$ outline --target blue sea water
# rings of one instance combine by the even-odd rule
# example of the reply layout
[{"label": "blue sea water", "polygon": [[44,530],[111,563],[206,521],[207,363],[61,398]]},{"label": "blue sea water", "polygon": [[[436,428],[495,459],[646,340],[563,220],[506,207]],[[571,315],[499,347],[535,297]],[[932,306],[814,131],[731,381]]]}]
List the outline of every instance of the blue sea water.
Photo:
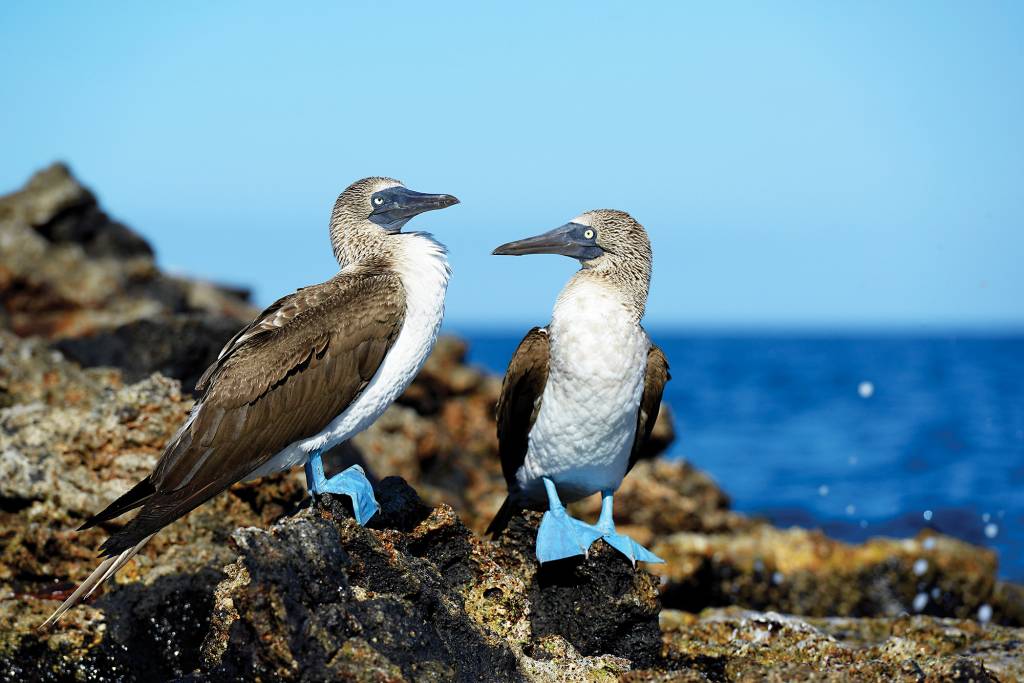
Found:
[{"label": "blue sea water", "polygon": [[[713,476],[730,496],[737,510],[767,517],[777,524],[816,527],[839,539],[859,541],[874,535],[911,536],[926,526],[999,551],[1001,577],[1024,582],[1024,335],[779,335],[650,333],[669,358],[673,378],[665,396],[675,415],[678,435],[670,455],[686,458]],[[522,334],[468,333],[471,361],[502,373]]]}]

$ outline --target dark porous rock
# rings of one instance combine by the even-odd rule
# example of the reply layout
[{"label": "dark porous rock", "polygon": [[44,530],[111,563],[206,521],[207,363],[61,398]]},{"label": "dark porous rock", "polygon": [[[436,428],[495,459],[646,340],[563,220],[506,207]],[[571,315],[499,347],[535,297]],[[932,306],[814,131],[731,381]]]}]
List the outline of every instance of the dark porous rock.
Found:
[{"label": "dark porous rock", "polygon": [[[215,605],[197,679],[501,680],[746,681],[826,680],[841,681],[1017,680],[1024,671],[1024,630],[928,616],[869,618],[805,618],[733,608],[709,609],[697,614],[659,609],[656,582],[600,542],[586,559],[554,563],[538,568],[531,558],[538,514],[516,518],[498,545],[481,542],[446,505],[434,509],[412,529],[358,527],[340,500],[326,495],[319,504],[266,530],[242,529],[233,536],[240,554],[215,592]],[[421,504],[394,481],[390,497],[378,486],[381,497],[421,513]],[[392,519],[403,519],[399,510],[391,509]]]},{"label": "dark porous rock", "polygon": [[[574,680],[575,673],[592,679],[602,671],[624,672],[632,666],[654,666],[661,657],[657,589],[652,577],[600,548],[586,562],[540,569],[523,565],[532,548],[532,536],[524,532],[530,547],[497,554],[464,526],[448,506],[439,506],[406,531],[408,519],[422,515],[423,503],[401,492],[404,483],[384,481],[378,488],[386,517],[397,522],[364,529],[353,522],[343,501],[327,494],[319,504],[273,526],[270,530],[241,529],[232,536],[240,555],[217,590],[211,629],[203,648],[202,677],[233,678],[446,680]],[[392,507],[400,501],[408,510],[387,509]]]},{"label": "dark porous rock", "polygon": [[557,635],[569,643],[582,655],[613,655],[632,661],[634,666],[649,666],[660,658],[660,632],[657,618],[661,608],[657,579],[641,566],[636,568],[620,553],[601,541],[592,546],[586,557],[572,558],[539,565],[535,559],[535,539],[542,514],[531,512],[514,518],[500,539],[495,555],[497,562],[520,573],[527,582],[530,607],[530,623],[533,634],[538,637]]},{"label": "dark porous rock", "polygon": [[[0,613],[0,630],[6,634],[0,642],[0,680],[39,681],[89,680],[93,681],[174,680],[192,673],[200,666],[200,647],[209,626],[215,588],[222,575],[210,567],[195,572],[166,574],[146,585],[140,582],[127,584],[68,615],[68,625],[51,636],[37,633],[32,624],[53,602],[32,600],[20,610],[2,609]],[[16,594],[5,596],[5,603],[21,602],[26,596]]]},{"label": "dark porous rock", "polygon": [[530,588],[531,624],[534,635],[558,634],[568,641],[583,655],[611,654],[630,659],[635,667],[653,666],[660,657],[660,630],[658,624],[660,605],[657,580],[646,571],[634,568],[626,558],[602,542],[595,545],[586,558],[573,558],[545,564],[536,571]]},{"label": "dark porous rock", "polygon": [[206,313],[189,313],[177,315],[166,315],[134,321],[110,330],[103,330],[87,336],[62,339],[54,344],[66,357],[86,367],[115,367],[121,369],[125,380],[131,382],[138,381],[155,372],[179,380],[184,391],[193,392],[200,376],[217,357],[224,344],[239,331],[239,321]]},{"label": "dark porous rock", "polygon": [[[384,479],[374,487],[375,497],[381,508],[368,523],[373,529],[396,529],[408,533],[430,515],[432,509],[424,503],[413,488],[401,477],[392,476]],[[348,498],[341,496],[341,502],[346,503]]]},{"label": "dark porous rock", "polygon": [[453,516],[446,523],[457,528],[446,540],[457,545],[450,551],[435,533],[428,558],[407,552],[408,539],[400,533],[360,528],[341,508],[330,503],[324,508],[306,511],[266,531],[245,528],[233,536],[241,555],[218,590],[212,629],[204,646],[204,672],[214,678],[265,678],[299,680],[522,680],[514,651],[467,613],[459,586],[436,560],[451,555],[467,557],[468,533]]}]

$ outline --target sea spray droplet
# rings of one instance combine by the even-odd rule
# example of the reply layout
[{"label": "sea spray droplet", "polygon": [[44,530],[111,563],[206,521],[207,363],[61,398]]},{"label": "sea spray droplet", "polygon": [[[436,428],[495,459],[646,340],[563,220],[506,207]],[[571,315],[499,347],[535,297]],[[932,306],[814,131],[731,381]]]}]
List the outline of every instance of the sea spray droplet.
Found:
[{"label": "sea spray droplet", "polygon": [[982,522],[987,523],[991,521],[991,517],[990,513],[984,513],[982,516]]},{"label": "sea spray droplet", "polygon": [[920,593],[915,596],[913,603],[913,608],[915,612],[921,612],[927,605],[929,599],[927,593]]},{"label": "sea spray droplet", "polygon": [[933,514],[932,510],[925,510],[923,513],[923,517],[925,521],[931,521],[933,516]]},{"label": "sea spray droplet", "polygon": [[925,550],[931,550],[935,548],[936,542],[935,537],[929,537],[923,540],[923,546]]},{"label": "sea spray droplet", "polygon": [[847,505],[845,510],[847,515],[850,516],[854,515],[856,512],[856,508],[854,505],[850,504],[848,505]]},{"label": "sea spray droplet", "polygon": [[818,490],[818,494],[823,497],[828,496],[829,494],[829,486],[823,484],[823,485],[819,486]]},{"label": "sea spray droplet", "polygon": [[862,381],[858,386],[858,393],[861,398],[865,399],[869,398],[873,395],[875,388],[872,382],[868,381]]},{"label": "sea spray droplet", "polygon": [[984,533],[987,538],[992,539],[996,538],[999,532],[999,529],[997,525],[993,523],[987,523],[984,528]]},{"label": "sea spray droplet", "polygon": [[928,564],[927,560],[923,558],[918,558],[915,562],[913,566],[913,571],[916,576],[922,576],[926,572],[928,568]]},{"label": "sea spray droplet", "polygon": [[985,624],[989,623],[992,619],[993,611],[992,607],[988,604],[982,604],[979,608],[977,614],[977,618],[980,623]]}]

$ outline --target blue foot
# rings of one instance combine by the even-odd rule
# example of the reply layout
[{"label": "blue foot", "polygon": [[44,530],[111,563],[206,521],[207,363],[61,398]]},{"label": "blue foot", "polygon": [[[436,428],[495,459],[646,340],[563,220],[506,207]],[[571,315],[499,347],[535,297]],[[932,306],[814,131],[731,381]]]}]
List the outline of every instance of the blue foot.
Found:
[{"label": "blue foot", "polygon": [[662,559],[629,537],[616,532],[612,514],[613,500],[613,492],[606,491],[602,493],[602,508],[600,518],[597,525],[593,528],[600,533],[602,539],[629,559],[634,566],[639,561],[651,563],[665,563]]},{"label": "blue foot", "polygon": [[638,561],[653,563],[665,563],[662,559],[627,536],[613,532],[604,534],[600,537],[610,545],[626,556],[632,563],[635,566]]},{"label": "blue foot", "polygon": [[357,523],[363,526],[379,511],[380,507],[374,496],[372,486],[366,477],[364,470],[358,465],[354,465],[329,479],[325,478],[320,451],[314,451],[310,455],[305,467],[308,488],[311,495],[326,493],[345,495],[349,497],[352,503],[353,512]]},{"label": "blue foot", "polygon": [[591,544],[601,537],[601,532],[592,527],[569,516],[564,507],[545,512],[539,528],[536,544],[536,553],[538,560],[542,563],[580,555],[586,555]]},{"label": "blue foot", "polygon": [[559,499],[553,482],[547,478],[543,479],[549,499],[549,510],[544,514],[538,532],[536,544],[536,554],[539,562],[543,563],[580,555],[586,555],[591,544],[602,536],[602,532],[591,526],[569,516]]}]

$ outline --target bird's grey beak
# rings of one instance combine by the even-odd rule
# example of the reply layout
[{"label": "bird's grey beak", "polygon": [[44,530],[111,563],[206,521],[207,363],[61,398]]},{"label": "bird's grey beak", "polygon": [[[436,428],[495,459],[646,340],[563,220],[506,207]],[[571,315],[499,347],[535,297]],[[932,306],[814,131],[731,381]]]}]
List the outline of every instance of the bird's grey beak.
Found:
[{"label": "bird's grey beak", "polygon": [[[605,252],[596,243],[594,231],[581,224],[570,222],[551,231],[532,237],[504,244],[496,248],[492,253],[498,255],[558,254],[585,261],[597,258]],[[589,233],[590,237],[585,236]]]},{"label": "bird's grey beak", "polygon": [[448,194],[430,194],[413,191],[401,186],[381,190],[373,195],[371,201],[374,208],[368,219],[390,232],[398,232],[413,217],[423,212],[445,208],[460,203],[457,198]]}]

